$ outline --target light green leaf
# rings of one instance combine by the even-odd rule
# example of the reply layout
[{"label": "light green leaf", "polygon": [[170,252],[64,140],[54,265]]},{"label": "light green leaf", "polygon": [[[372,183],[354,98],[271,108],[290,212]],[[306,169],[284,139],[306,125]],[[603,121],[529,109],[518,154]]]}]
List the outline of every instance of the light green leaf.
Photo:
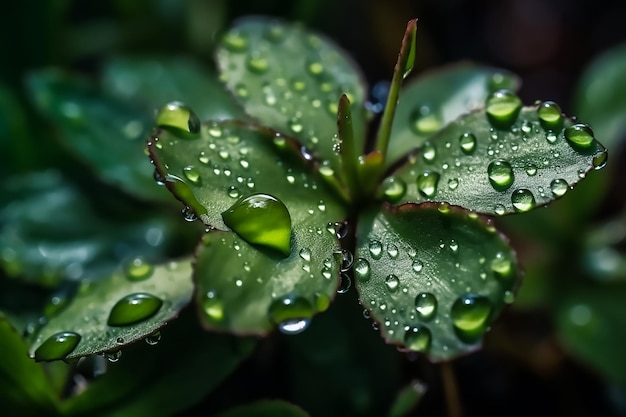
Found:
[{"label": "light green leaf", "polygon": [[245,115],[244,111],[225,88],[213,71],[203,68],[196,62],[187,58],[179,57],[146,58],[120,57],[108,61],[103,69],[102,84],[104,91],[122,100],[135,103],[145,109],[147,114],[152,115],[155,110],[173,101],[181,101],[188,105],[198,116],[202,120],[243,119]]},{"label": "light green leaf", "polygon": [[338,102],[342,94],[346,93],[353,107],[352,116],[358,150],[363,148],[365,121],[364,103],[365,95],[365,84],[355,65],[344,52],[328,39],[318,34],[307,31],[298,25],[289,25],[278,21],[261,18],[249,18],[240,21],[224,35],[216,56],[222,79],[243,105],[247,113],[264,125],[298,138],[303,144],[314,151],[321,159],[329,161],[332,168],[338,172],[340,164],[337,149],[339,143],[336,138]]},{"label": "light green leaf", "polygon": [[296,406],[280,400],[263,400],[247,405],[239,406],[218,414],[216,417],[290,417],[307,417],[310,415],[300,408]]},{"label": "light green leaf", "polygon": [[421,74],[409,83],[400,93],[400,98],[391,130],[391,136],[386,161],[388,166],[403,157],[409,152],[417,148],[445,126],[464,114],[483,106],[488,94],[496,89],[505,88],[517,91],[521,81],[509,72],[471,63],[460,63]]},{"label": "light green leaf", "polygon": [[371,210],[360,215],[354,270],[361,303],[376,321],[385,340],[406,349],[425,353],[432,360],[446,360],[478,348],[482,336],[505,304],[505,300],[512,301],[517,284],[517,261],[514,253],[505,240],[489,222],[470,212],[443,204],[408,204],[397,207],[387,207],[378,212]]},{"label": "light green leaf", "polygon": [[190,301],[193,289],[191,263],[189,258],[156,266],[147,264],[137,265],[130,265],[123,271],[116,272],[107,279],[81,286],[77,294],[64,309],[49,319],[45,325],[39,330],[30,347],[30,354],[38,360],[50,360],[67,359],[99,353],[118,351],[121,347],[150,335],[176,317],[181,309]]},{"label": "light green leaf", "polygon": [[[433,201],[445,202],[490,215],[499,215],[517,212],[525,212],[548,203],[564,195],[593,169],[602,168],[606,162],[607,150],[587,132],[588,127],[563,118],[564,129],[546,130],[540,122],[537,107],[527,107],[522,109],[518,117],[511,117],[508,121],[514,121],[509,129],[501,130],[495,127],[485,111],[478,111],[462,117],[449,125],[425,143],[420,152],[392,175],[404,182],[406,192],[397,203],[410,202]],[[570,137],[582,143],[578,145],[565,138],[569,131]]]},{"label": "light green leaf", "polygon": [[403,388],[398,394],[389,412],[389,417],[400,417],[407,416],[415,408],[426,392],[426,386],[418,381],[412,381],[409,385]]}]

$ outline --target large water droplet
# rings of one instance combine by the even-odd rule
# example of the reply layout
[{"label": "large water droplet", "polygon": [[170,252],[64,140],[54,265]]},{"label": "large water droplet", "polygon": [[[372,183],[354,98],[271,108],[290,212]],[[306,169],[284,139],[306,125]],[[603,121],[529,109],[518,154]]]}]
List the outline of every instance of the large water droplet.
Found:
[{"label": "large water droplet", "polygon": [[339,286],[336,292],[339,294],[344,294],[348,292],[351,287],[352,283],[351,279],[349,275],[345,273],[341,273],[340,275],[340,279]]},{"label": "large water droplet", "polygon": [[500,159],[491,162],[488,167],[487,171],[489,180],[492,186],[498,191],[504,191],[508,189],[512,184],[514,180],[514,176],[512,168],[509,162]]},{"label": "large water droplet", "polygon": [[313,314],[313,308],[310,302],[303,297],[293,296],[287,296],[278,299],[272,302],[269,308],[268,313],[270,320],[278,326],[279,330],[283,333],[292,335],[300,333],[306,329],[310,323],[311,318]]},{"label": "large water droplet", "polygon": [[377,260],[381,258],[383,249],[383,246],[381,242],[377,240],[373,240],[369,245],[369,252],[373,259]]},{"label": "large water droplet", "polygon": [[491,268],[495,276],[499,278],[509,278],[513,276],[514,269],[513,264],[510,259],[501,252],[498,252],[495,257],[491,262]]},{"label": "large water droplet", "polygon": [[391,259],[395,259],[398,257],[399,253],[398,247],[393,243],[388,245],[387,252],[389,256]]},{"label": "large water droplet", "polygon": [[404,195],[406,191],[406,183],[399,177],[392,176],[385,179],[382,184],[383,196],[385,200],[391,203],[394,203],[400,200]]},{"label": "large water droplet", "polygon": [[562,196],[568,191],[569,187],[568,183],[563,179],[556,179],[551,182],[550,187],[551,190],[553,194],[557,198]]},{"label": "large water droplet", "polygon": [[232,32],[227,34],[223,37],[222,42],[225,48],[232,52],[241,52],[245,50],[248,46],[248,40],[242,35],[238,33]]},{"label": "large water droplet", "polygon": [[432,338],[430,330],[424,326],[416,326],[406,331],[404,337],[404,342],[407,348],[413,351],[420,352],[426,352],[430,347]]},{"label": "large water droplet", "polygon": [[461,149],[463,153],[468,155],[473,154],[476,148],[476,138],[474,134],[467,132],[459,136],[459,142]]},{"label": "large water droplet", "polygon": [[152,265],[141,258],[135,258],[126,264],[125,271],[126,276],[129,281],[141,281],[147,279],[153,274],[154,268]]},{"label": "large water droplet", "polygon": [[64,359],[73,351],[81,340],[81,336],[74,332],[60,332],[55,334],[54,334],[44,341],[36,350],[34,354],[34,359],[37,361],[51,361]]},{"label": "large water droplet", "polygon": [[488,298],[472,294],[467,294],[457,299],[454,303],[451,309],[450,316],[457,333],[461,338],[473,340],[480,336],[485,330],[493,308],[492,304]]},{"label": "large water droplet", "polygon": [[287,207],[279,200],[271,195],[263,194],[253,194],[237,202],[222,214],[225,224],[229,227],[243,239],[252,244],[261,245],[278,250],[286,256],[290,254],[291,226],[291,219]]},{"label": "large water droplet", "polygon": [[594,167],[595,170],[599,170],[605,167],[607,163],[608,159],[608,153],[606,149],[603,149],[603,150],[593,156],[592,163]]},{"label": "large water droplet", "polygon": [[417,177],[417,184],[418,190],[422,196],[428,198],[433,198],[437,191],[437,187],[440,176],[437,172],[431,171],[427,171]]},{"label": "large water droplet", "polygon": [[579,123],[580,124],[575,124],[566,128],[564,132],[565,138],[576,148],[588,148],[592,145],[594,138],[593,133],[591,129],[588,125]]},{"label": "large water droplet", "polygon": [[260,74],[264,73],[268,70],[269,66],[267,59],[260,56],[256,55],[250,57],[247,62],[247,66],[250,71],[254,73]]},{"label": "large water droplet", "polygon": [[429,135],[439,130],[443,124],[442,118],[428,106],[423,105],[417,107],[412,113],[410,117],[410,124],[415,133],[419,135]]},{"label": "large water droplet", "polygon": [[555,102],[551,101],[544,101],[539,107],[537,111],[539,120],[544,129],[553,131],[560,130],[563,122],[563,118],[561,110],[559,106]]},{"label": "large water droplet", "polygon": [[393,293],[397,291],[399,288],[400,283],[399,278],[395,275],[393,274],[389,274],[385,279],[385,285],[388,290]]},{"label": "large water droplet", "polygon": [[186,179],[194,185],[198,185],[197,186],[201,185],[201,180],[200,173],[196,167],[192,166],[186,166],[183,170],[183,174]]},{"label": "large water droplet", "polygon": [[184,137],[188,138],[197,137],[200,131],[200,121],[197,115],[188,106],[181,102],[176,101],[167,104],[159,110],[156,116],[156,124],[157,126],[168,130],[180,137]]},{"label": "large water droplet", "polygon": [[535,207],[536,203],[533,193],[527,189],[518,189],[513,192],[511,199],[514,209],[519,212],[527,212]]},{"label": "large water droplet", "polygon": [[371,271],[369,262],[363,258],[358,258],[354,265],[354,272],[356,279],[362,282],[365,282],[369,280],[371,276]]},{"label": "large water droplet", "polygon": [[426,320],[430,320],[435,316],[437,308],[437,300],[435,296],[431,293],[427,292],[422,292],[416,296],[415,301],[415,309],[419,315],[421,319]]},{"label": "large water droplet", "polygon": [[119,300],[112,308],[106,323],[111,326],[125,326],[134,324],[145,320],[155,315],[159,310],[163,303],[161,299],[153,295],[146,293],[134,293],[126,296]]},{"label": "large water droplet", "polygon": [[436,157],[436,148],[428,142],[426,142],[423,147],[422,150],[422,158],[423,158],[425,162],[433,162]]},{"label": "large water droplet", "polygon": [[519,97],[513,92],[509,90],[502,89],[494,92],[488,98],[486,104],[486,113],[491,124],[500,129],[507,129],[511,127],[516,120],[522,106],[522,103]]},{"label": "large water droplet", "polygon": [[424,266],[423,262],[420,260],[414,260],[412,264],[412,268],[414,272],[418,273],[421,272]]},{"label": "large water droplet", "polygon": [[308,248],[302,248],[299,253],[300,256],[304,261],[309,262],[311,261],[311,250]]},{"label": "large water droplet", "polygon": [[213,322],[218,323],[222,321],[224,317],[224,307],[223,303],[216,295],[214,291],[208,291],[202,301],[202,309],[206,316]]}]

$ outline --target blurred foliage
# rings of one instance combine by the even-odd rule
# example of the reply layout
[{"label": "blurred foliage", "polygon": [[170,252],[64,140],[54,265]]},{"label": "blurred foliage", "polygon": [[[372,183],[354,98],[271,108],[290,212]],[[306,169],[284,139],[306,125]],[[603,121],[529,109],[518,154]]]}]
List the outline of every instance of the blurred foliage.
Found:
[{"label": "blurred foliage", "polygon": [[[102,357],[85,358],[77,363],[36,363],[27,357],[29,335],[46,322],[41,313],[58,305],[62,294],[75,292],[82,281],[98,278],[138,255],[155,260],[171,259],[190,251],[189,243],[200,231],[186,228],[176,205],[149,203],[117,188],[84,156],[72,150],[70,131],[55,122],[28,94],[27,80],[56,66],[73,81],[88,85],[90,99],[131,105],[140,119],[150,122],[154,108],[181,95],[194,94],[195,107],[230,100],[225,95],[211,101],[210,86],[197,87],[202,74],[212,74],[212,52],[219,34],[235,19],[252,13],[280,16],[320,30],[353,54],[371,85],[390,74],[404,26],[410,18],[419,17],[416,71],[465,58],[512,70],[524,80],[520,93],[524,100],[552,99],[593,127],[598,139],[609,147],[611,161],[605,170],[594,173],[564,199],[521,217],[497,219],[517,249],[526,275],[516,302],[494,326],[481,353],[461,358],[455,365],[462,400],[468,415],[626,415],[626,308],[626,194],[623,189],[626,98],[626,51],[623,34],[624,4],[587,0],[565,5],[561,1],[519,0],[473,2],[468,0],[363,2],[297,1],[154,0],[94,2],[24,0],[2,10],[0,53],[7,59],[0,69],[0,172],[4,177],[0,222],[0,311],[0,414],[4,416],[87,415],[107,416],[156,415],[286,415],[437,416],[445,414],[444,395],[437,367],[383,344],[354,302],[353,293],[340,297],[305,333],[291,338],[276,334],[259,343],[201,331],[188,310],[181,310],[182,317],[162,330],[162,340],[154,347],[141,342],[124,348],[120,362],[110,363]],[[135,92],[124,88],[119,80],[132,75],[144,83]],[[305,411],[282,402],[257,402],[265,398],[279,398],[300,405]],[[162,65],[163,73],[149,77],[150,62]],[[541,398],[531,409],[527,408],[528,398]],[[51,257],[45,247],[52,242],[57,250]],[[131,152],[142,158],[141,145]],[[106,155],[113,163],[123,156]],[[102,126],[116,128],[108,120]]]}]

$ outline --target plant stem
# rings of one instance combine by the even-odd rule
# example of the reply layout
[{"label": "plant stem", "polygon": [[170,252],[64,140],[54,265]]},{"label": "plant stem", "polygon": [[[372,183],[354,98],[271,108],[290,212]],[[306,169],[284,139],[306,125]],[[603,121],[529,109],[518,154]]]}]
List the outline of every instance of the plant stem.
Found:
[{"label": "plant stem", "polygon": [[447,408],[449,417],[463,417],[463,412],[456,379],[451,362],[444,362],[440,364],[442,381],[445,395]]}]

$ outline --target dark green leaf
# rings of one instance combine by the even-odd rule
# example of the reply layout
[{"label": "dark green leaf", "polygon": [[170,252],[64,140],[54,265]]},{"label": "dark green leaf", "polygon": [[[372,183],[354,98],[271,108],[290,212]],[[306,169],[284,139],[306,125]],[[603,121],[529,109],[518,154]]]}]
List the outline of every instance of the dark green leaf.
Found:
[{"label": "dark green leaf", "polygon": [[61,132],[60,139],[67,148],[87,163],[103,181],[117,186],[129,193],[145,200],[171,201],[166,191],[155,183],[153,175],[154,170],[145,153],[145,142],[152,124],[152,116],[148,113],[142,112],[123,102],[109,99],[105,97],[84,80],[59,71],[51,70],[32,73],[28,79],[28,85],[33,103]]},{"label": "dark green leaf", "polygon": [[392,126],[390,142],[386,160],[388,166],[404,156],[410,151],[421,146],[427,140],[442,128],[462,115],[483,106],[488,94],[495,89],[504,88],[515,90],[519,87],[520,82],[518,78],[509,72],[470,63],[463,63],[440,68],[440,69],[422,74],[416,78],[400,92],[400,99]]},{"label": "dark green leaf", "polygon": [[596,135],[609,149],[619,145],[619,140],[623,140],[626,133],[626,119],[624,115],[626,111],[626,80],[623,75],[626,71],[626,43],[609,50],[594,60],[581,77],[576,90],[575,107],[578,117],[585,122],[591,124]]},{"label": "dark green leaf", "polygon": [[245,117],[243,110],[225,89],[215,73],[201,67],[198,63],[183,57],[167,58],[137,58],[125,57],[111,60],[105,65],[102,82],[103,90],[108,93],[128,102],[133,102],[141,106],[150,115],[157,109],[172,101],[181,101],[191,107],[201,120],[241,119]]},{"label": "dark green leaf", "polygon": [[0,84],[0,172],[4,175],[12,175],[19,171],[23,170],[32,163],[35,158],[32,154],[33,150],[32,136],[27,123],[26,115],[16,96],[9,88],[4,85]]},{"label": "dark green leaf", "polygon": [[109,365],[107,372],[91,383],[84,392],[72,398],[65,404],[65,414],[71,416],[110,417],[132,417],[140,415],[161,416],[171,416],[193,405],[218,386],[251,352],[255,344],[251,340],[239,338],[235,340],[230,336],[204,332],[199,329],[195,318],[188,310],[177,320],[161,330],[161,340],[154,346],[149,346],[145,343],[135,344],[125,348],[119,362]]},{"label": "dark green leaf", "polygon": [[50,416],[57,415],[58,401],[53,389],[46,377],[43,367],[28,358],[26,344],[0,312],[0,365],[0,414],[4,416],[12,416],[16,415],[23,416]]},{"label": "dark green leaf", "polygon": [[[30,353],[39,359],[48,360],[79,357],[97,353],[117,351],[123,346],[145,337],[153,333],[177,316],[179,312],[191,299],[193,288],[191,277],[192,271],[190,260],[186,259],[161,265],[143,267],[139,270],[131,267],[115,273],[107,279],[81,286],[77,294],[63,310],[50,318],[37,334],[30,348]],[[66,347],[58,336],[64,332],[71,332],[74,343]],[[146,302],[154,299],[147,296],[155,297],[159,302],[155,303]],[[132,297],[131,301],[126,303],[126,297]],[[129,324],[123,325],[125,318]],[[59,340],[56,344],[51,340]]]},{"label": "dark green leaf", "polygon": [[626,383],[626,361],[623,354],[626,349],[626,338],[621,330],[626,326],[626,312],[624,308],[624,299],[626,299],[626,286],[621,283],[613,284],[580,286],[561,291],[556,318],[560,336],[568,349],[592,367],[614,381],[621,383]]},{"label": "dark green leaf", "polygon": [[369,211],[360,216],[354,271],[362,305],[370,310],[372,317],[378,322],[382,334],[386,341],[406,349],[424,352],[433,360],[444,360],[477,349],[482,335],[497,316],[507,300],[511,302],[517,283],[517,260],[509,245],[490,223],[470,212],[443,204],[407,204],[397,207],[387,207],[379,212]]},{"label": "dark green leaf", "polygon": [[[183,219],[166,217],[159,213],[147,214],[142,210],[140,219],[134,220],[138,213],[131,211],[125,212],[126,217],[122,219],[111,209],[104,208],[89,202],[79,189],[54,170],[7,180],[2,188],[5,204],[0,210],[0,258],[3,269],[10,276],[18,276],[46,285],[54,285],[62,279],[77,280],[106,275],[126,260],[138,257],[153,261],[162,258],[174,240],[179,242],[183,235],[177,230]],[[130,209],[117,200],[115,207]]]},{"label": "dark green leaf", "polygon": [[278,400],[263,400],[249,405],[239,406],[218,414],[216,417],[299,417],[307,417],[310,415],[297,406]]},{"label": "dark green leaf", "polygon": [[565,134],[572,125],[572,121],[564,120],[565,128],[554,131],[544,130],[539,121],[536,107],[528,107],[523,109],[509,130],[495,129],[483,110],[462,117],[449,125],[424,144],[420,153],[393,174],[406,183],[406,193],[398,202],[441,201],[483,213],[500,215],[517,212],[525,212],[548,203],[560,197],[587,175],[590,170],[601,168],[606,161],[606,149],[594,139],[584,145],[577,146],[565,138]]},{"label": "dark green leaf", "polygon": [[340,145],[336,138],[338,102],[342,94],[346,93],[353,107],[352,115],[357,149],[363,149],[365,119],[363,106],[365,97],[364,83],[356,67],[346,54],[325,37],[305,30],[300,26],[259,18],[248,18],[239,22],[224,36],[217,52],[217,59],[222,78],[230,91],[236,95],[245,108],[246,112],[265,125],[297,138],[324,160],[328,160],[332,168],[339,172],[339,155],[336,148]]}]

